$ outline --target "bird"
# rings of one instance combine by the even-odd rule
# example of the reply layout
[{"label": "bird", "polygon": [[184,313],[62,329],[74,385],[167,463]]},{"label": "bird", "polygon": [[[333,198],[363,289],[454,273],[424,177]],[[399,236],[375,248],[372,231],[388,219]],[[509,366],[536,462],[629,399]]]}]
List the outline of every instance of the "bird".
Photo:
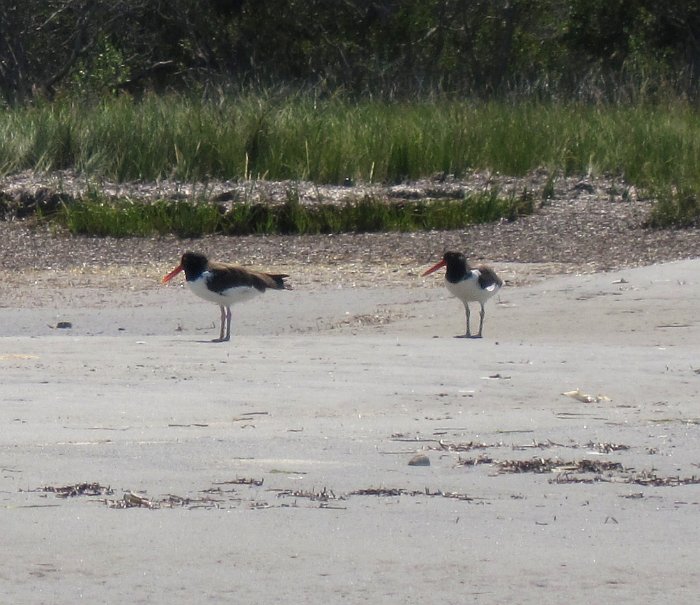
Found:
[{"label": "bird", "polygon": [[[446,265],[445,284],[449,292],[463,302],[466,313],[466,332],[463,337],[470,338],[481,338],[485,314],[484,304],[498,292],[503,285],[502,279],[498,277],[494,270],[487,266],[470,267],[465,257],[461,252],[447,251],[439,262],[424,272],[421,276],[426,276]],[[480,306],[480,320],[478,333],[473,337],[470,328],[470,313],[469,302],[478,302]]]},{"label": "bird", "polygon": [[221,312],[221,325],[219,338],[212,342],[224,342],[230,340],[231,324],[231,313],[230,306],[235,303],[246,301],[270,289],[278,290],[291,289],[291,286],[283,281],[290,276],[283,274],[264,273],[228,263],[209,261],[205,255],[197,252],[188,251],[183,254],[179,265],[162,278],[162,284],[167,283],[184,270],[187,285],[197,296],[219,305]]}]

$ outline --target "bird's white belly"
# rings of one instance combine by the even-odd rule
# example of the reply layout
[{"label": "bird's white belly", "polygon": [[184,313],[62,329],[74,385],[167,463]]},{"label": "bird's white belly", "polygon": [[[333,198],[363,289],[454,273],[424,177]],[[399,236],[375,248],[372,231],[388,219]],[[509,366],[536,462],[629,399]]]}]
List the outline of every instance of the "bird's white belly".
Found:
[{"label": "bird's white belly", "polygon": [[495,294],[498,289],[495,285],[492,289],[483,289],[480,287],[478,277],[470,277],[472,278],[462,280],[458,282],[454,283],[445,280],[446,286],[450,293],[464,302],[477,302],[484,303]]},{"label": "bird's white belly", "polygon": [[195,280],[185,282],[195,294],[201,298],[219,305],[225,306],[249,300],[261,293],[256,288],[248,286],[239,286],[226,289],[220,293],[210,290],[207,286],[207,280],[208,272],[204,272],[200,277]]}]

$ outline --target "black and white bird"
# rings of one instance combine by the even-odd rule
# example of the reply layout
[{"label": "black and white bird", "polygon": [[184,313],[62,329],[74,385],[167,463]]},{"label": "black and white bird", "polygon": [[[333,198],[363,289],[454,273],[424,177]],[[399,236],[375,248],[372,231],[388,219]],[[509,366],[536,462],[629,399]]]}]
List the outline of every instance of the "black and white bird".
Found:
[{"label": "black and white bird", "polygon": [[478,302],[480,306],[480,320],[478,333],[474,337],[481,339],[485,313],[484,304],[497,293],[504,283],[491,268],[486,266],[470,267],[463,254],[456,252],[449,251],[444,254],[443,259],[421,275],[426,276],[446,266],[445,284],[449,292],[463,302],[466,312],[466,332],[463,337],[471,338],[469,302]]},{"label": "black and white bird", "polygon": [[232,304],[249,300],[269,289],[281,290],[292,288],[284,282],[288,275],[266,273],[244,268],[233,264],[209,261],[205,255],[194,252],[185,252],[181,258],[180,264],[162,278],[162,282],[167,283],[182,271],[184,271],[187,285],[197,296],[219,305],[221,312],[221,325],[219,338],[213,342],[221,342],[230,340],[231,324],[231,312],[230,308]]}]

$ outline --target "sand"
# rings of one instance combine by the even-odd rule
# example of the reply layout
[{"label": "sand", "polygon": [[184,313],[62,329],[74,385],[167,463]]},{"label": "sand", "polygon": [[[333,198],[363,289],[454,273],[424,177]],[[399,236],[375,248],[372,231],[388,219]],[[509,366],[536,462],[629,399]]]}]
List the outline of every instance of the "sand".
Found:
[{"label": "sand", "polygon": [[[464,310],[435,277],[423,279],[408,275],[387,285],[296,283],[293,291],[270,292],[254,303],[233,308],[233,340],[228,343],[209,343],[218,333],[219,310],[180,287],[160,287],[151,277],[132,277],[120,287],[58,275],[36,274],[14,284],[15,297],[0,308],[0,515],[4,548],[0,560],[0,593],[5,603],[372,603],[695,603],[700,585],[700,259],[607,273],[561,276],[520,287],[507,287],[488,304],[483,340],[453,338],[464,331]],[[53,490],[87,483],[101,493],[62,497]],[[408,465],[417,454],[427,457],[429,465]],[[507,277],[517,283],[517,264]]]}]

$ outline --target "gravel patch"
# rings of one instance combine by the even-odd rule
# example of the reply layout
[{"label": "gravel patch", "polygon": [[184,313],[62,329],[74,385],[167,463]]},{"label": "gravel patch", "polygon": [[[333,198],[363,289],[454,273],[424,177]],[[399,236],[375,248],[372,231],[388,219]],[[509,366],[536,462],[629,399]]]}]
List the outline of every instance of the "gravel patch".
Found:
[{"label": "gravel patch", "polygon": [[[553,182],[553,195],[544,201],[542,193],[552,179],[542,170],[519,179],[490,173],[475,173],[464,179],[438,178],[392,186],[360,185],[334,187],[290,182],[218,182],[194,186],[171,182],[117,184],[108,182],[95,183],[67,172],[44,175],[25,173],[0,179],[0,191],[11,197],[43,188],[78,195],[99,186],[106,194],[146,201],[166,197],[190,198],[204,192],[205,197],[224,203],[238,200],[278,202],[284,200],[291,189],[297,191],[302,203],[342,202],[370,195],[380,198],[413,200],[458,196],[496,186],[504,194],[519,195],[524,189],[534,194],[538,208],[534,214],[514,221],[480,225],[456,231],[288,236],[209,236],[197,239],[179,239],[173,236],[121,239],[71,236],[50,225],[37,224],[32,219],[0,221],[1,272],[6,276],[16,271],[59,272],[111,276],[121,279],[133,273],[153,278],[175,263],[184,250],[197,249],[215,258],[266,268],[284,269],[294,275],[298,283],[335,282],[372,283],[379,279],[401,282],[438,258],[447,248],[463,251],[471,261],[492,263],[511,282],[520,283],[555,273],[594,272],[700,257],[700,228],[653,230],[642,226],[653,204],[620,179],[558,177]],[[529,264],[528,271],[510,270],[512,264]]]}]

